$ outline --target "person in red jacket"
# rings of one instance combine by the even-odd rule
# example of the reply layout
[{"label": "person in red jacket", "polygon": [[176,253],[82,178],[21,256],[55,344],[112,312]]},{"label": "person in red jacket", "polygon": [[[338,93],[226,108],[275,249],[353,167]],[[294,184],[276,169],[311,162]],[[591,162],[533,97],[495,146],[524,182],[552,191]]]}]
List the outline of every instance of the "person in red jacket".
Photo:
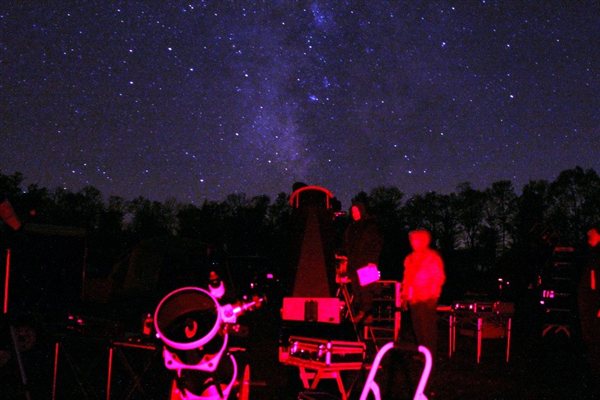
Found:
[{"label": "person in red jacket", "polygon": [[429,231],[420,229],[409,232],[409,241],[413,251],[404,259],[404,275],[402,283],[402,305],[410,309],[411,319],[415,336],[418,344],[426,346],[431,352],[435,360],[437,349],[437,305],[445,280],[444,263],[439,253],[429,247],[431,240],[431,235]]}]

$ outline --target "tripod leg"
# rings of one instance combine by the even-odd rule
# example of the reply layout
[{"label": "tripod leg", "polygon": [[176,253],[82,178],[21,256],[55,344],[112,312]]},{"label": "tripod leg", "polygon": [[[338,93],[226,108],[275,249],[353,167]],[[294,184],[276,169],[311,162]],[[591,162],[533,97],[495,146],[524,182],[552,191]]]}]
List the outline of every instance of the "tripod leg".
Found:
[{"label": "tripod leg", "polygon": [[352,298],[348,291],[348,290],[345,284],[342,284],[338,289],[336,295],[338,297],[342,295],[344,302],[346,306],[346,312],[349,317],[353,322],[354,318],[354,317],[352,309]]},{"label": "tripod leg", "polygon": [[21,381],[24,390],[25,398],[28,400],[32,400],[29,392],[27,380],[25,370],[18,345],[16,333],[13,325],[10,325],[10,331],[13,347],[14,352],[17,362],[19,370]]},{"label": "tripod leg", "polygon": [[239,396],[239,400],[249,400],[250,396],[250,365],[246,365],[244,369],[243,378],[240,387]]},{"label": "tripod leg", "polygon": [[348,290],[347,286],[344,284],[340,286],[339,291],[341,291],[346,307],[347,316],[348,316],[352,324],[357,340],[361,341],[360,335],[353,311],[352,310],[352,303],[353,299]]}]

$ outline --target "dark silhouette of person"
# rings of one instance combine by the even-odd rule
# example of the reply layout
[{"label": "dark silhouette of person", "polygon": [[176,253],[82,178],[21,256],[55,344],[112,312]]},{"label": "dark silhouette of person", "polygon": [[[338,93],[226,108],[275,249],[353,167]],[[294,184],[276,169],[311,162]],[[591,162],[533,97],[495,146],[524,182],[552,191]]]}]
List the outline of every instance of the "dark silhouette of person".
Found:
[{"label": "dark silhouette of person", "polygon": [[351,282],[353,297],[353,306],[355,310],[354,322],[368,324],[372,319],[372,310],[375,287],[374,283],[361,286],[359,282],[357,271],[361,268],[371,264],[377,265],[383,244],[383,239],[376,222],[372,217],[368,215],[365,205],[359,202],[354,202],[350,209],[351,221],[344,233],[343,253],[347,258],[347,272]]},{"label": "dark silhouette of person", "polygon": [[401,297],[403,306],[409,308],[414,333],[418,345],[423,345],[429,349],[434,360],[436,359],[438,330],[437,325],[437,305],[445,280],[445,273],[443,260],[438,252],[430,248],[431,236],[430,232],[423,229],[409,231],[409,241],[413,250],[404,260],[404,272]]},{"label": "dark silhouette of person", "polygon": [[588,230],[587,235],[587,242],[589,247],[578,288],[578,306],[581,334],[589,364],[592,371],[596,376],[600,377],[600,290],[598,281],[600,272],[600,228],[596,226]]}]

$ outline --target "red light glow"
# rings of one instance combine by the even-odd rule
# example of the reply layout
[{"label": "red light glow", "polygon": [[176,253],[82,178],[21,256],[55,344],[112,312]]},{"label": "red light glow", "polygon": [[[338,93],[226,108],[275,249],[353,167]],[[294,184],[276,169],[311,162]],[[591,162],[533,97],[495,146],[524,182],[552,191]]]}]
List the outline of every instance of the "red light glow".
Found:
[{"label": "red light glow", "polygon": [[592,247],[593,247],[597,246],[600,242],[600,232],[595,228],[591,228],[587,233],[588,240],[588,244]]},{"label": "red light glow", "polygon": [[552,290],[543,290],[542,295],[543,298],[554,298],[555,296],[555,292]]}]

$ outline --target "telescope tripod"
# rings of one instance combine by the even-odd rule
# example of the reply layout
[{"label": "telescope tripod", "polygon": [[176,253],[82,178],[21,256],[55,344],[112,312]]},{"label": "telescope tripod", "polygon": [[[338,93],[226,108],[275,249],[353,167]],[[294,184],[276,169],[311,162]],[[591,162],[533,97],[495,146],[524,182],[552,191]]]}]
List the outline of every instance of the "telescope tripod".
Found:
[{"label": "telescope tripod", "polygon": [[344,317],[348,318],[352,324],[354,332],[358,341],[362,341],[361,336],[359,330],[358,322],[356,320],[354,312],[352,308],[353,298],[349,291],[348,286],[348,282],[349,282],[347,277],[340,277],[340,279],[337,279],[338,284],[338,288],[335,296],[343,300],[346,308]]},{"label": "telescope tripod", "polygon": [[369,341],[373,344],[375,351],[379,351],[377,340],[373,327],[369,324],[361,325],[363,329],[362,336],[359,327],[360,322],[356,320],[356,316],[352,308],[353,302],[353,297],[348,288],[349,278],[346,276],[338,274],[336,277],[336,281],[338,284],[338,288],[336,292],[336,296],[344,301],[346,309],[344,316],[348,318],[351,321],[357,340],[362,341]]},{"label": "telescope tripod", "polygon": [[344,301],[346,308],[345,316],[349,318],[354,322],[354,314],[352,308],[352,302],[353,298],[348,289],[347,282],[341,281],[338,286],[336,293],[336,297],[340,298]]}]

